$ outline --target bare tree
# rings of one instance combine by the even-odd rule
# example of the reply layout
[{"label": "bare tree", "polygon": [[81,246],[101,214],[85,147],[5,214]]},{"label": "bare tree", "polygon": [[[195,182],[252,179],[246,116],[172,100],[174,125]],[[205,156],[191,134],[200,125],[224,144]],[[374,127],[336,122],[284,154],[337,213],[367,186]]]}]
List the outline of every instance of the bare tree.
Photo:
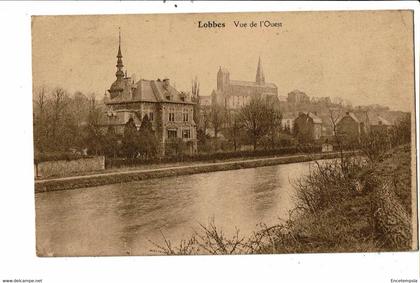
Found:
[{"label": "bare tree", "polygon": [[34,128],[34,143],[36,149],[42,152],[45,150],[46,142],[46,137],[48,134],[48,129],[46,126],[47,120],[46,122],[47,116],[47,104],[48,100],[46,86],[42,86],[35,91],[33,100],[34,114],[34,122],[33,120]]},{"label": "bare tree", "polygon": [[282,114],[277,110],[271,107],[267,107],[267,119],[268,133],[270,141],[271,146],[272,150],[275,146],[278,140],[278,136],[281,131],[281,126]]},{"label": "bare tree", "polygon": [[274,112],[272,110],[261,98],[253,98],[250,103],[241,108],[239,115],[241,123],[248,134],[252,141],[254,150],[256,150],[257,146],[259,140],[270,132]]},{"label": "bare tree", "polygon": [[66,106],[66,102],[65,100],[67,96],[66,92],[61,88],[57,88],[53,90],[52,95],[52,124],[51,122],[52,127],[51,131],[52,139],[56,139],[59,130],[58,128],[60,124],[60,119],[62,118],[62,114]]},{"label": "bare tree", "polygon": [[45,86],[42,86],[35,90],[34,99],[33,101],[35,105],[34,105],[38,111],[39,114],[41,114],[45,112],[46,105],[47,101],[47,91]]},{"label": "bare tree", "polygon": [[81,92],[77,91],[73,95],[71,100],[68,106],[70,108],[69,111],[74,115],[77,125],[80,126],[88,121],[88,118],[90,106],[90,97],[87,96]]},{"label": "bare tree", "polygon": [[228,120],[228,125],[226,129],[227,132],[230,140],[233,142],[234,150],[235,151],[237,150],[239,137],[240,136],[240,132],[242,128],[238,113],[234,112],[227,114],[228,117],[227,122]]},{"label": "bare tree", "polygon": [[226,114],[225,116],[225,110],[223,106],[217,104],[213,104],[211,108],[210,118],[214,131],[214,135],[216,139],[225,121]]},{"label": "bare tree", "polygon": [[101,145],[102,135],[98,126],[99,124],[100,115],[100,111],[98,107],[98,103],[97,103],[95,94],[91,94],[89,98],[89,107],[87,120],[88,134],[88,138],[87,143],[95,154],[98,154],[101,150]]},{"label": "bare tree", "polygon": [[332,132],[334,141],[338,146],[341,153],[341,157],[342,156],[344,155],[342,153],[343,149],[341,138],[338,133],[337,123],[338,123],[342,115],[342,113],[341,108],[333,108],[329,107],[328,109],[329,117],[332,127]]},{"label": "bare tree", "polygon": [[196,76],[192,82],[191,97],[193,102],[195,103],[194,108],[193,119],[197,127],[201,127],[200,114],[201,109],[200,100],[200,94],[199,96],[200,90],[200,85]]},{"label": "bare tree", "polygon": [[207,128],[208,130],[210,123],[211,125],[211,112],[210,114],[207,108],[202,108],[202,130],[204,134],[207,134]]},{"label": "bare tree", "polygon": [[75,150],[89,146],[89,137],[94,136],[99,137],[100,133],[98,127],[100,106],[93,93],[89,98],[80,92],[76,92],[70,97],[64,89],[58,87],[48,91],[46,87],[39,87],[34,89],[33,105],[34,109],[34,145],[37,153],[48,153],[66,151],[70,149]]}]

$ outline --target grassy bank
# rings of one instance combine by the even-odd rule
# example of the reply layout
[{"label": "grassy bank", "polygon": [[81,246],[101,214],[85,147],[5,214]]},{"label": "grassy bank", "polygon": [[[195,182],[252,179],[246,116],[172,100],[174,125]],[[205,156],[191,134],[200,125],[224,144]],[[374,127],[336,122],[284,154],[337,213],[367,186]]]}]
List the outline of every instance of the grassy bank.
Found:
[{"label": "grassy bank", "polygon": [[157,168],[146,170],[133,170],[99,173],[91,175],[78,176],[54,179],[39,180],[35,182],[35,192],[43,192],[83,188],[111,184],[135,181],[139,181],[149,179],[194,174],[218,171],[232,170],[257,167],[309,161],[317,159],[337,158],[338,153],[319,153],[310,155],[299,155],[245,160],[225,161],[217,163],[211,163],[191,164],[184,166]]},{"label": "grassy bank", "polygon": [[304,177],[296,183],[296,208],[288,219],[272,227],[262,226],[260,230],[247,237],[241,237],[239,233],[232,237],[228,237],[213,223],[201,227],[201,231],[196,232],[189,238],[175,245],[166,240],[162,243],[155,244],[156,248],[154,252],[166,254],[233,254],[278,253],[327,252],[362,252],[411,250],[411,159],[410,146],[406,145],[391,150],[379,161],[371,162],[357,158],[347,158],[319,164],[310,175]]}]

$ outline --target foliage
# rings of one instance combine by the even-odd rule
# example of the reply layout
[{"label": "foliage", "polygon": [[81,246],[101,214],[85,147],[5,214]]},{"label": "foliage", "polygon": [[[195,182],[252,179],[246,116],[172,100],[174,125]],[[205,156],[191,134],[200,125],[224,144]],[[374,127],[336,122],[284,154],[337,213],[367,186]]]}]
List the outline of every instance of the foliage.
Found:
[{"label": "foliage", "polygon": [[258,143],[264,136],[268,135],[273,145],[274,143],[274,135],[279,131],[281,122],[281,113],[269,105],[268,106],[267,102],[260,98],[252,98],[250,103],[241,108],[239,115],[239,120],[242,126],[245,130],[250,138],[252,142],[255,151],[257,148]]},{"label": "foliage", "polygon": [[288,125],[287,125],[282,129],[283,133],[284,133],[288,135],[293,135],[293,132],[290,126]]},{"label": "foliage", "polygon": [[406,144],[411,142],[411,129],[412,125],[411,118],[411,113],[405,113],[399,120],[394,128],[393,128],[391,141],[392,140],[392,145],[399,145]]},{"label": "foliage", "polygon": [[86,126],[84,127],[86,135],[85,138],[84,145],[88,147],[91,153],[96,155],[101,153],[103,150],[103,136],[98,126],[100,119],[101,114],[94,96],[89,99],[89,106]]},{"label": "foliage", "polygon": [[103,153],[107,156],[114,157],[114,158],[118,155],[120,150],[119,137],[116,133],[114,127],[110,126],[107,130],[105,135],[103,135],[102,139],[102,143]]},{"label": "foliage", "polygon": [[53,89],[49,89],[45,87],[34,88],[33,98],[34,124],[34,142],[35,152],[65,152],[74,149],[81,151],[84,149],[93,147],[95,151],[100,151],[97,140],[93,139],[96,143],[96,147],[90,144],[92,136],[98,136],[96,130],[91,127],[99,117],[100,104],[96,103],[94,97],[96,96],[92,93],[89,97],[79,92],[69,95],[67,91],[58,87]]},{"label": "foliage", "polygon": [[148,117],[148,115],[145,115],[142,120],[142,122],[141,126],[139,130],[139,145],[138,143],[139,152],[143,157],[147,159],[155,157],[158,153],[159,147],[159,143],[157,139],[154,131],[152,127],[152,124]]},{"label": "foliage", "polygon": [[224,107],[220,105],[216,104],[213,104],[211,107],[210,115],[210,119],[212,126],[214,130],[214,135],[216,139],[218,136],[218,134],[223,126],[226,116],[226,112]]},{"label": "foliage", "polygon": [[[200,130],[202,133],[206,133],[211,124],[211,111],[206,107],[201,107],[200,105],[200,119],[201,123],[197,126],[197,134]],[[200,140],[199,136],[198,139]]]},{"label": "foliage", "polygon": [[133,118],[130,118],[127,122],[124,127],[124,135],[122,141],[122,151],[124,155],[128,158],[132,158],[136,157],[139,150],[139,135]]},{"label": "foliage", "polygon": [[221,254],[235,254],[243,249],[244,238],[239,238],[239,230],[236,230],[236,235],[231,238],[230,237],[226,237],[222,230],[217,229],[213,219],[207,226],[200,224],[201,231],[192,234],[189,240],[185,240],[180,242],[179,246],[172,246],[172,243],[162,234],[164,241],[164,245],[157,244],[153,241],[149,241],[157,248],[151,251],[153,252],[168,255],[181,255],[204,254],[220,255]]},{"label": "foliage", "polygon": [[172,138],[167,141],[165,149],[165,153],[169,156],[183,156],[186,149],[186,143],[182,140],[183,139],[178,137],[176,138]]},{"label": "foliage", "polygon": [[197,141],[198,152],[203,153],[209,152],[212,151],[211,142],[210,143],[211,138],[209,135],[205,134],[205,130],[203,129],[197,129],[197,137],[198,143]]},{"label": "foliage", "polygon": [[377,162],[381,160],[386,151],[390,149],[392,145],[391,146],[390,139],[390,134],[385,131],[371,131],[365,135],[361,137],[360,147],[362,151],[368,159],[372,162]]},{"label": "foliage", "polygon": [[183,150],[185,150],[185,143],[179,138],[167,143],[166,151],[168,155],[158,158],[145,160],[141,159],[113,158],[106,158],[106,168],[115,168],[127,166],[133,166],[147,164],[169,163],[174,162],[201,161],[207,161],[224,160],[232,158],[246,158],[270,156],[271,157],[278,156],[282,156],[299,153],[299,154],[308,153],[321,153],[321,146],[302,146],[296,147],[296,146],[274,149],[251,151],[239,151],[219,152],[203,153],[192,155],[182,154]]},{"label": "foliage", "polygon": [[44,153],[38,152],[40,153],[36,153],[34,159],[34,163],[37,164],[41,162],[52,161],[57,161],[64,160],[68,161],[81,159],[84,158],[89,158],[89,156],[82,155],[82,154],[66,152],[52,152]]},{"label": "foliage", "polygon": [[293,138],[291,134],[285,133],[287,134],[281,133],[279,137],[279,146],[282,147],[288,147],[295,146],[297,143],[295,139]]},{"label": "foliage", "polygon": [[241,138],[242,128],[242,126],[239,115],[237,113],[233,112],[228,114],[227,117],[226,138],[227,137],[232,143],[234,151],[238,149]]},{"label": "foliage", "polygon": [[407,144],[411,142],[411,118],[410,113],[406,113],[397,123],[396,125],[388,127],[380,127],[377,129],[373,129],[364,135],[362,137],[360,142],[358,146],[363,152],[366,156],[371,162],[376,162],[381,161],[389,150],[398,145]]},{"label": "foliage", "polygon": [[308,175],[298,180],[295,185],[296,191],[296,207],[299,209],[309,213],[315,213],[321,210],[334,205],[341,200],[349,196],[354,196],[357,192],[355,189],[355,178],[363,166],[363,160],[356,157],[345,157],[344,160],[337,159],[332,161],[324,162],[315,162]]},{"label": "foliage", "polygon": [[404,145],[396,147],[384,154],[383,159],[378,165],[375,169],[375,171],[379,177],[384,179],[388,177],[392,177],[391,180],[396,188],[405,188],[403,189],[396,189],[395,192],[397,196],[406,210],[409,215],[413,214],[412,213],[412,193],[410,189],[412,186],[412,163],[410,143]]},{"label": "foliage", "polygon": [[200,84],[196,76],[192,82],[191,93],[192,102],[196,103],[195,104],[194,106],[193,119],[194,121],[197,126],[197,128],[200,127],[201,123],[200,114],[201,109],[200,98]]}]

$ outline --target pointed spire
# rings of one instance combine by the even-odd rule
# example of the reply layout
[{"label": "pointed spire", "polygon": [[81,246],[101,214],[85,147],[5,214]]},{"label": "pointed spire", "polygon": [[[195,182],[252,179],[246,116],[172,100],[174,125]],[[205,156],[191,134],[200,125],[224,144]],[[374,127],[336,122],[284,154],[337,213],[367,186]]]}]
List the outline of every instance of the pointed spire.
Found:
[{"label": "pointed spire", "polygon": [[117,79],[125,77],[124,76],[124,71],[123,73],[122,69],[124,66],[122,60],[122,56],[123,58],[121,51],[121,31],[119,26],[119,42],[117,58],[117,66],[116,64],[117,70],[116,75]]},{"label": "pointed spire", "polygon": [[259,84],[263,84],[265,83],[265,79],[262,66],[261,59],[259,56],[258,67],[257,66],[256,83]]}]

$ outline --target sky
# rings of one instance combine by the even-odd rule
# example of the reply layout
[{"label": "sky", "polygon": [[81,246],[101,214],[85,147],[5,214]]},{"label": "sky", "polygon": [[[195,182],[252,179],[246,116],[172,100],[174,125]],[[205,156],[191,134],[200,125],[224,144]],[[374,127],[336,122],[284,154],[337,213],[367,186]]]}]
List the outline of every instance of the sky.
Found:
[{"label": "sky", "polygon": [[[62,87],[71,93],[80,91],[86,94],[94,93],[101,98],[115,79],[118,44],[118,30],[121,29],[121,45],[125,70],[136,79],[154,79],[168,77],[179,91],[191,91],[191,79],[197,77],[200,83],[200,95],[210,95],[212,90],[216,88],[216,75],[220,65],[228,69],[232,80],[254,81],[259,57],[262,61],[266,82],[276,83],[281,97],[296,89],[316,97],[340,97],[349,101],[354,105],[381,104],[396,110],[408,111],[414,108],[414,71],[412,15],[410,11],[348,11],[344,12],[292,12],[268,13],[184,14],[76,16],[37,16],[32,18],[32,65],[34,86]],[[281,23],[281,27],[248,27],[252,22],[269,21],[273,23]],[[199,28],[199,20],[202,24],[208,22],[225,23],[225,27]],[[234,21],[248,23],[247,27],[235,27]]]}]

